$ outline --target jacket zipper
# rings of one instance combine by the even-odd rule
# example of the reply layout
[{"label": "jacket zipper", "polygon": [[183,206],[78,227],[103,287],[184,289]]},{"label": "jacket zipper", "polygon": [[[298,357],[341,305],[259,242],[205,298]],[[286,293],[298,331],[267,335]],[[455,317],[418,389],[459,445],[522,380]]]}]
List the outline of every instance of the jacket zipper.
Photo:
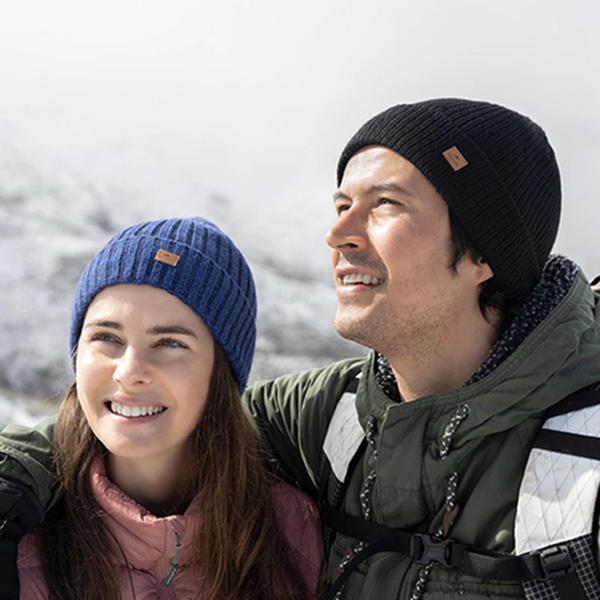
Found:
[{"label": "jacket zipper", "polygon": [[175,531],[175,555],[172,563],[167,573],[162,581],[162,585],[166,587],[170,586],[178,570],[181,550],[182,545],[182,541],[180,535]]}]

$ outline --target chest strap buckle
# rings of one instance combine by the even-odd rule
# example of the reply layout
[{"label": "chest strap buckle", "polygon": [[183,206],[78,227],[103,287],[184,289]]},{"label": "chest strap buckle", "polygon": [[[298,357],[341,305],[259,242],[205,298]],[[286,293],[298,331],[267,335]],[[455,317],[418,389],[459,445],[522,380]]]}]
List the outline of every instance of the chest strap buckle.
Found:
[{"label": "chest strap buckle", "polygon": [[447,566],[453,566],[451,562],[451,552],[453,541],[452,539],[441,539],[428,534],[418,533],[413,533],[410,542],[410,558],[416,562],[423,564],[428,564],[432,562],[438,563]]},{"label": "chest strap buckle", "polygon": [[559,545],[548,548],[539,553],[541,567],[545,579],[551,578],[562,577],[575,571],[571,554],[567,545]]}]

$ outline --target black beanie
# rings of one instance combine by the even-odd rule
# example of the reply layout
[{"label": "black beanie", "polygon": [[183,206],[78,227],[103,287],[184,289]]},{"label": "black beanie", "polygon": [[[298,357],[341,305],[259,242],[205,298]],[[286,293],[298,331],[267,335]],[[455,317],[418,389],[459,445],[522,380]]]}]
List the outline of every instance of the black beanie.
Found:
[{"label": "black beanie", "polygon": [[513,303],[520,304],[538,281],[555,240],[559,224],[561,197],[560,174],[554,153],[542,129],[526,117],[506,108],[485,102],[460,99],[435,99],[412,104],[398,105],[378,114],[362,126],[345,147],[339,160],[337,174],[339,186],[348,161],[361,148],[371,145],[385,146],[407,159],[433,184],[467,232],[475,247],[490,265],[498,281]]}]

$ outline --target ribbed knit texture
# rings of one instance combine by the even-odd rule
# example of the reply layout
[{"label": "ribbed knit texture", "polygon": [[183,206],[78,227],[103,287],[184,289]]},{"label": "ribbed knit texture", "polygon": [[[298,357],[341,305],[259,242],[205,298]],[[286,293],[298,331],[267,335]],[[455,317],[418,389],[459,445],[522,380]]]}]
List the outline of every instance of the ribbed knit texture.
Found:
[{"label": "ribbed knit texture", "polygon": [[[526,117],[500,106],[484,102],[459,99],[439,99],[393,107],[377,115],[361,127],[344,149],[338,163],[337,177],[339,186],[348,161],[361,148],[371,145],[382,145],[396,152],[411,162],[431,182],[453,211],[513,302],[520,304],[537,282],[556,238],[560,216],[561,190],[559,170],[553,151],[542,129]],[[455,171],[442,153],[456,146],[469,164]]]},{"label": "ribbed knit texture", "polygon": [[[93,258],[84,271],[76,289],[71,318],[70,335],[70,351],[74,355],[86,311],[95,296],[104,288],[120,284],[143,284],[165,290],[186,304],[200,317],[227,355],[241,389],[245,388],[251,367],[256,339],[256,293],[252,274],[246,261],[237,247],[216,225],[202,218],[189,218],[154,221],[134,225],[118,234]],[[154,259],[160,249],[180,256],[176,267]]]}]

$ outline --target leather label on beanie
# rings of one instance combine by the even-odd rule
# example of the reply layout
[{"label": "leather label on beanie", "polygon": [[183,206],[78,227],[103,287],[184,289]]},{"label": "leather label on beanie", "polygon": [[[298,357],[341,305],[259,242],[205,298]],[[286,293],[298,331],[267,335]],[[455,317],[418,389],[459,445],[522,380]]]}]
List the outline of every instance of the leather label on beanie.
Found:
[{"label": "leather label on beanie", "polygon": [[180,260],[180,256],[176,254],[166,251],[162,249],[159,249],[156,254],[154,258],[157,261],[167,264],[171,266],[176,266]]},{"label": "leather label on beanie", "polygon": [[443,152],[443,155],[446,159],[454,171],[458,171],[468,165],[468,161],[464,157],[460,151],[456,146],[454,146]]}]

